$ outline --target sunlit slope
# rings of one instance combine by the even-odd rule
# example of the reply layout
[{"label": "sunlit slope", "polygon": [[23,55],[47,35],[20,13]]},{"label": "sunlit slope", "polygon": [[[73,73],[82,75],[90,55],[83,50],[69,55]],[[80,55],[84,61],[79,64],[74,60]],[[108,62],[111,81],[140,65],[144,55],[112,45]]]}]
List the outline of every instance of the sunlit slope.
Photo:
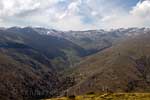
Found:
[{"label": "sunlit slope", "polygon": [[127,38],[123,40],[116,46],[114,46],[94,55],[88,57],[79,64],[76,68],[72,70],[72,75],[76,77],[76,80],[78,84],[66,91],[69,94],[84,94],[90,92],[141,92],[150,92],[150,34],[149,33],[145,34],[144,34],[133,37]]},{"label": "sunlit slope", "polygon": [[129,94],[125,93],[119,93],[117,94],[94,94],[88,95],[78,96],[72,97],[74,96],[70,97],[72,96],[68,97],[57,98],[49,99],[44,99],[47,100],[150,100],[150,94],[146,93],[148,94],[144,93],[146,94],[142,93],[133,93]]}]

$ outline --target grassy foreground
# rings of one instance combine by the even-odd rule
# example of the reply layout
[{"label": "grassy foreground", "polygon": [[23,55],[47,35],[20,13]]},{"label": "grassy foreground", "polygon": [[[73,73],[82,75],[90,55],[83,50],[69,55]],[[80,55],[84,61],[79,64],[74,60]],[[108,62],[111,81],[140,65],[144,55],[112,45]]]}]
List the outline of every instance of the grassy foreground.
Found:
[{"label": "grassy foreground", "polygon": [[42,100],[150,100],[150,93],[109,93],[107,94],[92,94],[80,96],[76,96],[74,97],[75,96],[66,97],[59,98],[45,99]]}]

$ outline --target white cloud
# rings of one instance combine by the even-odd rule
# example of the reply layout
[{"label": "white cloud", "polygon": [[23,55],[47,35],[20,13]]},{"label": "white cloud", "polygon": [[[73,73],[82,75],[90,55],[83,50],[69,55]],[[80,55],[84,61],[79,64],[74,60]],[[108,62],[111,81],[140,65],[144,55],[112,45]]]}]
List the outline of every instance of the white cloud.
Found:
[{"label": "white cloud", "polygon": [[17,26],[15,25],[22,26],[40,26],[54,28],[64,30],[79,30],[92,29],[109,28],[130,27],[143,27],[141,26],[149,27],[150,25],[150,2],[149,0],[145,0],[142,2],[140,2],[136,5],[129,12],[127,9],[123,8],[121,4],[119,5],[114,0],[0,0],[0,20],[1,26]]},{"label": "white cloud", "polygon": [[135,6],[131,12],[131,14],[133,14],[135,16],[143,17],[144,18],[148,18],[146,17],[150,18],[150,1],[149,0],[145,0],[147,1],[140,2],[136,5],[138,6]]},{"label": "white cloud", "polygon": [[120,12],[121,11],[112,14],[110,15],[104,16],[100,22],[104,23],[103,24],[103,27],[106,28],[119,28],[126,27],[124,28],[133,27],[150,27],[150,1],[148,0],[144,0],[143,2],[139,1],[141,2],[138,2],[136,6],[132,8],[129,12],[127,12],[123,10]]},{"label": "white cloud", "polygon": [[1,2],[2,8],[0,10],[1,13],[0,14],[2,16],[13,16],[27,11],[31,11],[36,9],[40,6],[40,2],[36,2],[35,4],[35,0],[30,1],[32,0],[24,0],[26,1],[22,0],[2,0]]}]

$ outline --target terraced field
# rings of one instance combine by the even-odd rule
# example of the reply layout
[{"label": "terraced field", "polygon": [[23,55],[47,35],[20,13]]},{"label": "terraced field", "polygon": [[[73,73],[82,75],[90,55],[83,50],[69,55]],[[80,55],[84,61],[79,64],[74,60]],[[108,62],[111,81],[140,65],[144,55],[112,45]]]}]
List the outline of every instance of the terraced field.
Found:
[{"label": "terraced field", "polygon": [[74,96],[66,97],[58,98],[46,99],[42,99],[45,100],[150,100],[150,93],[109,93],[107,94],[92,94],[81,96]]}]

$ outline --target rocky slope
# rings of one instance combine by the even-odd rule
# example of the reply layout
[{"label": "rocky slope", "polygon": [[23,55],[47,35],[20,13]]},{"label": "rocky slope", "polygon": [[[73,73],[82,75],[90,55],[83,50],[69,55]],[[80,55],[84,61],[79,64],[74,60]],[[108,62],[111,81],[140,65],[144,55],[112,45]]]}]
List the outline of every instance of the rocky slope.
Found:
[{"label": "rocky slope", "polygon": [[77,80],[78,84],[67,90],[66,93],[71,94],[75,94],[75,95],[79,94],[83,94],[91,92],[150,92],[150,41],[150,34],[149,32],[147,33],[142,33],[139,35],[134,36],[125,38],[116,45],[103,51],[88,57],[83,60],[78,66],[74,68],[70,74],[76,77],[76,82]]}]

